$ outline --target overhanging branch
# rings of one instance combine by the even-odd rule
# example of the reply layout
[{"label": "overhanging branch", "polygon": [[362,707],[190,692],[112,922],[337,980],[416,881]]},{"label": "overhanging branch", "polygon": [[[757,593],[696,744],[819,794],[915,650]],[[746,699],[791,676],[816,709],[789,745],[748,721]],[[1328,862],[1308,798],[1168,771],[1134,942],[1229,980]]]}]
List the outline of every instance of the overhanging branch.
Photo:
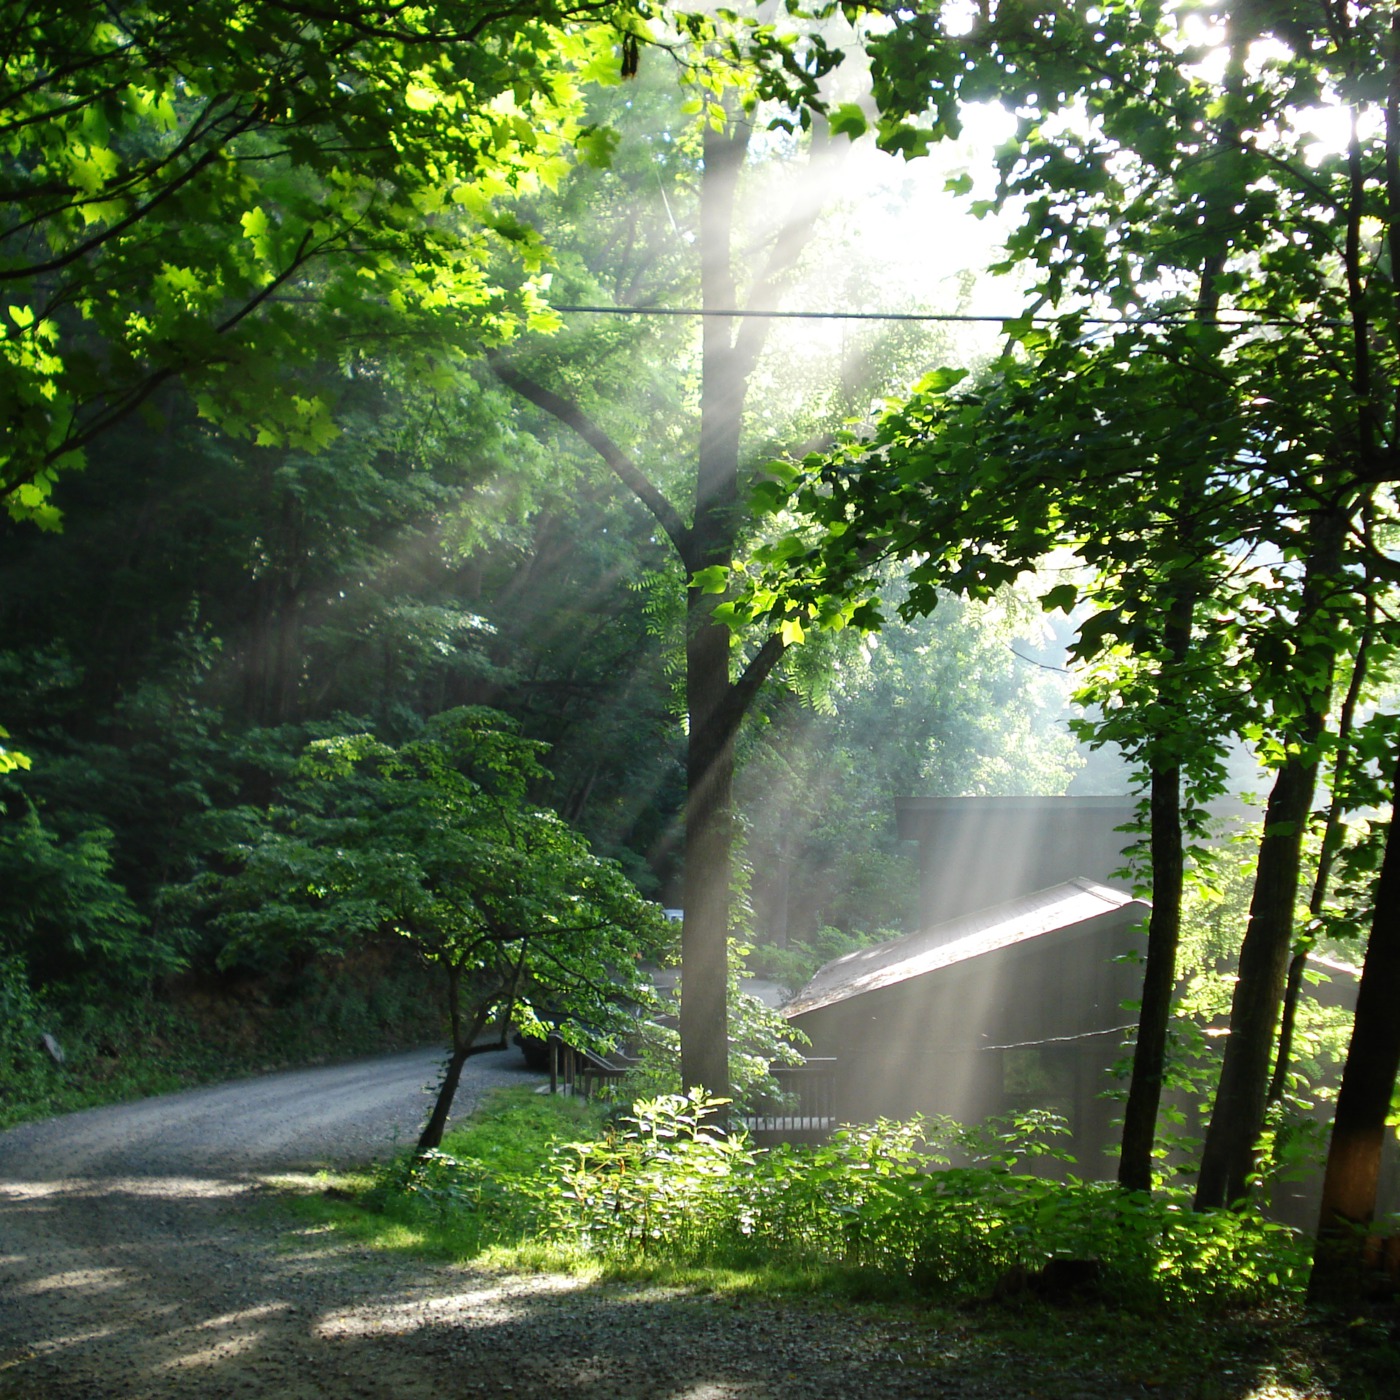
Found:
[{"label": "overhanging branch", "polygon": [[652,514],[685,561],[688,555],[691,532],[673,506],[617,444],[578,405],[546,388],[513,367],[496,351],[486,357],[492,370],[503,383],[571,429],[597,452],[618,478]]}]

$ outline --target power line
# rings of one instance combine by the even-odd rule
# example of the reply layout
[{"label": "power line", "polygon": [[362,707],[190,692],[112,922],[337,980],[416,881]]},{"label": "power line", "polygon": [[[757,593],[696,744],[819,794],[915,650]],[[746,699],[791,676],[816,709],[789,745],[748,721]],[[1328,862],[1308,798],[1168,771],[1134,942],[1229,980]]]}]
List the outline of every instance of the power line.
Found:
[{"label": "power line", "polygon": [[1080,316],[1075,313],[1044,315],[896,312],[844,312],[797,310],[713,309],[675,307],[643,307],[554,304],[552,309],[561,313],[633,316],[689,317],[900,322],[932,322],[1001,324],[1018,321],[1049,325],[1077,319],[1083,325],[1118,326],[1208,322],[1226,326],[1274,326],[1339,325],[1337,320],[1302,321],[1298,319],[1219,315],[1204,319],[1195,311],[1132,318]]},{"label": "power line", "polygon": [[1073,674],[1070,668],[1051,664],[1025,654],[1017,650],[1015,646],[1008,644],[1012,654],[1019,659],[1042,669],[1063,674]]}]

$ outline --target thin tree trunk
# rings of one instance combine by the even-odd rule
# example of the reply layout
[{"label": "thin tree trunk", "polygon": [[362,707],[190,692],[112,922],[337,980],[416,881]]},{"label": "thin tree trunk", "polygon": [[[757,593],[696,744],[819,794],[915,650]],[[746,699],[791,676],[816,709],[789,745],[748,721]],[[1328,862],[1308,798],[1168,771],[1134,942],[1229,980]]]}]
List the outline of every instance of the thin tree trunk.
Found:
[{"label": "thin tree trunk", "polygon": [[[486,1023],[488,1003],[484,1003],[475,1013],[468,1029],[464,1031],[461,1001],[461,973],[458,967],[448,967],[449,1014],[452,1036],[452,1049],[433,1108],[420,1136],[415,1151],[420,1156],[440,1147],[465,1063],[472,1054],[482,1052],[489,1047],[477,1047],[475,1043]],[[506,1038],[503,1030],[500,1045],[488,1048],[505,1049]]]},{"label": "thin tree trunk", "polygon": [[[1152,874],[1152,902],[1141,1003],[1128,1099],[1125,1109],[1118,1175],[1119,1184],[1127,1190],[1150,1191],[1152,1183],[1152,1153],[1165,1071],[1167,1039],[1180,936],[1184,862],[1181,816],[1181,771],[1178,763],[1154,761],[1151,770],[1150,827]],[[1167,624],[1166,649],[1175,670],[1184,661],[1190,644],[1194,599],[1188,594],[1175,601]]]},{"label": "thin tree trunk", "polygon": [[[1338,718],[1337,735],[1337,755],[1333,770],[1330,801],[1309,903],[1309,914],[1313,921],[1320,917],[1325,902],[1332,867],[1342,842],[1344,789],[1350,770],[1352,755],[1350,745],[1361,688],[1365,679],[1369,649],[1375,625],[1375,602],[1373,594],[1368,593],[1365,619],[1346,695]],[[1267,1096],[1269,1105],[1281,1102],[1287,1086],[1298,1007],[1308,957],[1317,939],[1309,933],[1296,947],[1289,965],[1284,995],[1275,1065]]]},{"label": "thin tree trunk", "polygon": [[[1374,1218],[1382,1150],[1400,1063],[1400,904],[1400,842],[1396,842],[1394,809],[1380,876],[1350,1044],[1338,1098],[1325,1171],[1316,1250],[1309,1288],[1309,1301],[1342,1304],[1356,1301],[1362,1293],[1364,1229]],[[1400,762],[1392,782],[1392,806],[1400,795]]]},{"label": "thin tree trunk", "polygon": [[[1220,1081],[1204,1145],[1195,1201],[1197,1210],[1232,1205],[1245,1199],[1257,1162],[1257,1144],[1263,1128],[1273,1046],[1292,942],[1303,834],[1311,807],[1319,763],[1317,746],[1323,732],[1330,695],[1329,677],[1313,676],[1310,684],[1300,681],[1300,713],[1292,734],[1293,750],[1279,770],[1267,806],[1248,926],[1243,940]],[[1316,623],[1326,595],[1336,587],[1347,517],[1337,510],[1313,518],[1313,539],[1299,613],[1299,630]]]},{"label": "thin tree trunk", "polygon": [[471,1048],[457,1045],[453,1050],[446,1067],[432,1111],[422,1131],[416,1147],[416,1155],[421,1156],[440,1147],[462,1072]]}]

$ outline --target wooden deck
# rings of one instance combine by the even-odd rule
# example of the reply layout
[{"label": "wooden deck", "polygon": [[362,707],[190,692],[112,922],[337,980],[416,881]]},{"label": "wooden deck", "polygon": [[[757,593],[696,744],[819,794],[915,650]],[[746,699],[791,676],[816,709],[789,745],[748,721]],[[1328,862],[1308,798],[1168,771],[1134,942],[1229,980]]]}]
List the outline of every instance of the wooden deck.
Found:
[{"label": "wooden deck", "polygon": [[[770,1072],[777,1086],[775,1092],[761,1097],[740,1123],[757,1145],[768,1146],[783,1142],[813,1143],[825,1141],[837,1125],[835,1110],[836,1058],[813,1058],[796,1065],[773,1065]],[[605,1056],[570,1048],[557,1036],[550,1037],[550,1092],[574,1093],[589,1099],[610,1085],[618,1083],[637,1060],[619,1052]]]},{"label": "wooden deck", "polygon": [[825,1141],[836,1126],[835,1103],[836,1058],[811,1058],[798,1065],[772,1065],[770,1073],[777,1085],[776,1093],[758,1099],[753,1113],[743,1118],[743,1125],[758,1146],[768,1146],[783,1142],[811,1143]]}]

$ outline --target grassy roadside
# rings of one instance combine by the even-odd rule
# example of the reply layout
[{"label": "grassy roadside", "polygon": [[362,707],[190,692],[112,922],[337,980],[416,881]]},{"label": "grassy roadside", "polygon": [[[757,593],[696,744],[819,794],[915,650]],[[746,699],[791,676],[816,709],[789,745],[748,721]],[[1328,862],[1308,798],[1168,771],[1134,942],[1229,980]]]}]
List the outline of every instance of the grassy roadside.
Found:
[{"label": "grassy roadside", "polygon": [[1383,1315],[1344,1320],[1308,1312],[1296,1294],[1250,1303],[1148,1308],[1096,1291],[1048,1297],[1013,1280],[975,1291],[944,1288],[848,1263],[796,1264],[778,1254],[678,1262],[662,1249],[621,1255],[596,1252],[539,1229],[539,1166],[557,1146],[599,1134],[601,1117],[586,1105],[508,1090],[444,1142],[444,1156],[413,1173],[404,1162],[386,1171],[328,1175],[283,1196],[297,1240],[320,1238],[498,1273],[560,1271],[603,1286],[635,1288],[643,1299],[685,1293],[742,1307],[793,1306],[837,1313],[854,1308],[896,1334],[906,1364],[928,1368],[940,1383],[965,1371],[983,1381],[1004,1375],[1009,1393],[1031,1391],[1047,1400],[1086,1400],[1090,1396],[1150,1395],[1185,1400],[1394,1400],[1400,1393],[1400,1338]]}]

